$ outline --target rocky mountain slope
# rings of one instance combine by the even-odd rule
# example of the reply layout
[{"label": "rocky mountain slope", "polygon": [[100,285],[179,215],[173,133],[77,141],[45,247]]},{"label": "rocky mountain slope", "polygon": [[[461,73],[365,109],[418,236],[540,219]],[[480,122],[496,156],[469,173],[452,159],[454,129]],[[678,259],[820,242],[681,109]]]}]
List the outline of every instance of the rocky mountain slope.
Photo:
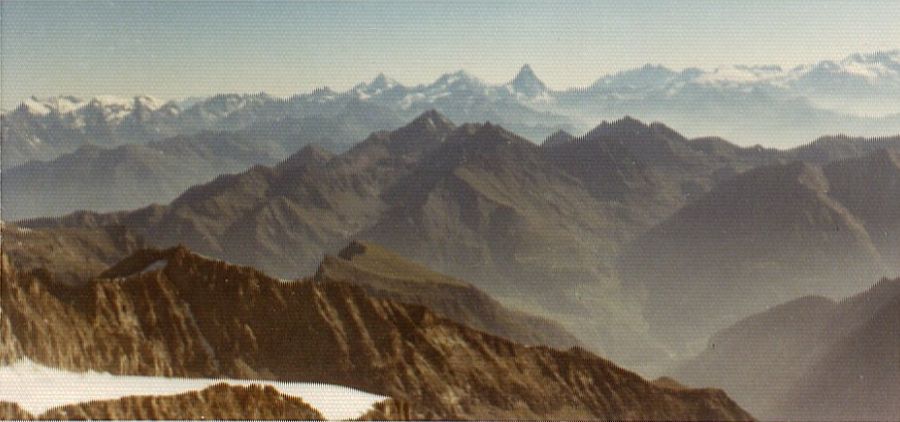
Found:
[{"label": "rocky mountain slope", "polygon": [[720,385],[740,403],[762,419],[831,420],[863,419],[870,420],[892,420],[900,416],[896,401],[900,376],[897,334],[900,327],[900,281],[884,279],[864,292],[838,302],[823,297],[809,296],[788,302],[747,318],[713,336],[706,350],[676,371],[676,376],[690,385]]},{"label": "rocky mountain slope", "polygon": [[201,419],[233,420],[238,419],[273,420],[325,420],[320,413],[299,398],[284,395],[271,387],[248,386],[248,387],[219,384],[203,390],[169,396],[132,396],[116,400],[98,401],[69,405],[56,408],[39,415],[31,415],[20,409],[16,411],[12,404],[5,405],[9,410],[5,419],[80,420],[168,420]]},{"label": "rocky mountain slope", "polygon": [[[123,374],[223,376],[320,382],[350,386],[408,401],[414,418],[545,418],[730,420],[751,418],[718,390],[675,390],[657,387],[635,375],[578,348],[564,351],[543,347],[527,347],[442,319],[423,307],[374,298],[361,288],[343,282],[313,281],[280,282],[257,271],[199,257],[182,248],[142,251],[89,283],[77,288],[61,288],[4,265],[1,304],[25,355],[44,364],[71,369],[94,369]],[[56,348],[42,347],[52,337]]]},{"label": "rocky mountain slope", "polygon": [[4,255],[10,259],[11,264],[24,271],[36,271],[50,274],[56,282],[68,284],[77,284],[97,275],[125,257],[147,246],[142,238],[123,226],[117,225],[99,227],[77,228],[29,229],[10,224],[0,222],[0,234],[2,234],[2,250]]},{"label": "rocky mountain slope", "polygon": [[367,242],[354,241],[336,256],[326,255],[315,276],[316,281],[332,280],[358,284],[365,287],[371,295],[390,299],[398,302],[423,305],[441,316],[479,330],[510,339],[523,345],[547,345],[558,348],[567,348],[579,345],[580,341],[556,323],[518,311],[510,310],[471,284],[432,271],[423,266],[409,261],[377,245]]}]

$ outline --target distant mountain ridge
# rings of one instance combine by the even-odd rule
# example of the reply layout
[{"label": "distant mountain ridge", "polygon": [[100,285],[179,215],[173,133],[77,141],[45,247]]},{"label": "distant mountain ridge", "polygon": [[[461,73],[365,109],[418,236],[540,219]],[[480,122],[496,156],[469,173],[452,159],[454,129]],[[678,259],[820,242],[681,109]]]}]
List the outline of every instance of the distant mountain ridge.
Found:
[{"label": "distant mountain ridge", "polygon": [[[90,99],[62,96],[45,99],[30,98],[2,115],[3,169],[34,160],[49,160],[89,142],[107,146],[146,142],[178,135],[190,135],[203,130],[242,130],[261,125],[277,129],[280,121],[333,115],[352,102],[403,121],[433,107],[456,121],[493,121],[538,142],[559,129],[578,132],[588,129],[591,122],[628,114],[651,120],[667,121],[695,135],[715,133],[748,145],[755,143],[786,147],[822,134],[844,132],[873,136],[900,133],[900,54],[900,50],[852,55],[838,61],[823,61],[786,70],[776,66],[735,66],[706,70],[691,68],[678,71],[654,64],[605,76],[587,87],[555,91],[549,88],[526,63],[509,83],[490,85],[463,71],[444,74],[431,83],[408,87],[382,74],[340,93],[326,87],[284,98],[261,94],[219,94],[208,98],[165,102],[144,95],[131,98],[100,96]],[[334,152],[340,152],[348,145],[338,143]]]}]

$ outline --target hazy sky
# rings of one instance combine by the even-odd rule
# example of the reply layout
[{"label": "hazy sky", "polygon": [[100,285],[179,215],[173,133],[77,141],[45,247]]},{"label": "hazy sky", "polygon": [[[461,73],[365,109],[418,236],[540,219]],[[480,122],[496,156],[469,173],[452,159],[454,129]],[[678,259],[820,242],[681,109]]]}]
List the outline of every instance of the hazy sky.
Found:
[{"label": "hazy sky", "polygon": [[520,2],[479,4],[475,2],[350,2],[328,3],[298,2],[64,2],[3,0],[0,4],[0,92],[3,108],[10,108],[27,96],[116,94],[127,95],[142,93],[168,98],[227,92],[268,92],[275,95],[287,95],[327,85],[341,91],[382,71],[406,84],[428,83],[444,72],[464,69],[490,83],[510,80],[521,65],[528,62],[553,89],[586,85],[604,74],[652,62],[676,68],[695,66],[707,68],[723,64],[797,64],[844,57],[848,54],[900,48],[900,1],[656,1]]}]

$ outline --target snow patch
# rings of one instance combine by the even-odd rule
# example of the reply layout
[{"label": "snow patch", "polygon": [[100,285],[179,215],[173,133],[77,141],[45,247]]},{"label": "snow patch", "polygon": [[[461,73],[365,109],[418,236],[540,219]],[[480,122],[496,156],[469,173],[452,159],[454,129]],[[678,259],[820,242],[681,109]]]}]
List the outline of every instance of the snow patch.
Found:
[{"label": "snow patch", "polygon": [[273,387],[284,394],[300,398],[322,413],[325,418],[331,420],[345,420],[357,418],[372,408],[374,404],[388,398],[346,387],[328,384],[225,379],[153,377],[147,376],[124,376],[92,371],[78,373],[43,366],[26,358],[7,366],[0,366],[0,401],[13,402],[34,415],[39,415],[54,407],[99,400],[112,400],[128,396],[145,395],[172,395],[201,390],[222,382],[236,386],[260,385]]},{"label": "snow patch", "polygon": [[49,107],[33,98],[27,98],[22,104],[25,111],[32,115],[37,116],[44,116],[48,115],[52,111]]},{"label": "snow patch", "polygon": [[164,269],[168,264],[168,259],[161,259],[156,261],[149,265],[140,272],[141,274],[155,271]]}]

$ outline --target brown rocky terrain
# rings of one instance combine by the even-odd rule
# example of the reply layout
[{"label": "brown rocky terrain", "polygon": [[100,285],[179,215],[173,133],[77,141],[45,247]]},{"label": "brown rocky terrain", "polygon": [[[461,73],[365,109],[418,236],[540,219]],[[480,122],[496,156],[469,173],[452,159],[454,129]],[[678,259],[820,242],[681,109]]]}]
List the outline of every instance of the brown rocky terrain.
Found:
[{"label": "brown rocky terrain", "polygon": [[524,419],[539,418],[729,420],[752,418],[719,390],[661,388],[590,353],[576,348],[564,351],[541,346],[527,347],[442,318],[423,307],[372,297],[361,287],[343,282],[303,280],[283,283],[253,269],[203,258],[182,247],[144,253],[105,274],[114,278],[98,278],[79,286],[64,286],[4,265],[0,304],[25,355],[42,364],[73,370],[93,369],[118,374],[252,378],[320,382],[348,386],[408,402],[412,418],[455,418]]},{"label": "brown rocky terrain", "polygon": [[423,266],[407,260],[371,242],[353,241],[336,256],[326,255],[314,279],[322,281],[340,281],[357,284],[364,287],[373,296],[386,298],[399,302],[422,305],[442,316],[465,325],[527,345],[547,345],[559,348],[566,348],[579,345],[579,341],[571,334],[554,322],[522,312],[509,309],[469,283],[434,272]]},{"label": "brown rocky terrain", "polygon": [[58,420],[180,420],[192,419],[227,420],[250,419],[273,420],[323,420],[322,415],[300,398],[284,395],[271,386],[232,386],[222,383],[197,391],[168,396],[132,396],[116,400],[100,401],[68,405],[53,409],[38,416],[39,419]]},{"label": "brown rocky terrain", "polygon": [[14,403],[0,401],[0,420],[24,420],[33,419],[34,417],[29,413],[16,404]]}]

